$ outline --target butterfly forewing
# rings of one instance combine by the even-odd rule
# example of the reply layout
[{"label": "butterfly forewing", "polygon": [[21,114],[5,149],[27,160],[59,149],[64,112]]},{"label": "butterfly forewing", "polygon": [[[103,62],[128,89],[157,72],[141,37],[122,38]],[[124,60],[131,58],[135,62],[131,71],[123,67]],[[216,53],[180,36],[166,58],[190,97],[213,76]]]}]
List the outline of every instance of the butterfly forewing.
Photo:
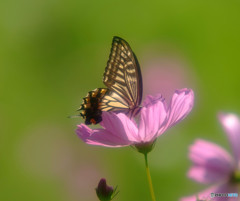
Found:
[{"label": "butterfly forewing", "polygon": [[[128,43],[124,40],[118,37],[114,37],[113,39],[111,52],[109,58],[105,71],[103,81],[106,86],[110,89],[111,94],[115,96],[115,98],[113,101],[117,101],[121,103],[118,108],[114,108],[111,110],[118,110],[127,109],[132,110],[139,106],[141,102],[142,94],[142,80],[140,68],[139,64],[136,57],[130,47]],[[103,99],[103,106],[105,101],[108,105],[102,108],[106,108],[111,104],[112,100],[111,101],[107,95]],[[102,110],[108,110],[104,109]]]}]

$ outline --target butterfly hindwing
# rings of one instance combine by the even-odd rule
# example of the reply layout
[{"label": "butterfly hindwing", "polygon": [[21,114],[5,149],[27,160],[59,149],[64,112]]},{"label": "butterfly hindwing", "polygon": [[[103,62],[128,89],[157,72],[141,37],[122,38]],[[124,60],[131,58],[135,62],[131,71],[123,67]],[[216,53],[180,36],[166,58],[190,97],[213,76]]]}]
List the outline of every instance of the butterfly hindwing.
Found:
[{"label": "butterfly hindwing", "polygon": [[129,109],[129,106],[127,102],[117,93],[113,91],[109,90],[107,94],[103,97],[101,102],[100,105],[102,111],[119,111],[117,112],[125,111]]},{"label": "butterfly hindwing", "polygon": [[84,99],[83,97],[83,102],[80,107],[79,110],[83,110],[80,112],[80,116],[82,116],[85,120],[85,124],[87,125],[92,124],[96,124],[100,122],[101,122],[102,118],[101,117],[102,112],[100,107],[100,103],[105,94],[108,92],[108,89],[104,88],[96,88],[95,90],[88,92],[87,96]]}]

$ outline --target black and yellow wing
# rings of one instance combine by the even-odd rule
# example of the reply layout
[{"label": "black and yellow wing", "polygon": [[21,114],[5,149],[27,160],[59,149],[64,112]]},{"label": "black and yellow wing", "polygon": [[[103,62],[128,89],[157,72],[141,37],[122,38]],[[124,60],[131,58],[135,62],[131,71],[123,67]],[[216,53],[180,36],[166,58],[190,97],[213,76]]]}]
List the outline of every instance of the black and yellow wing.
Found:
[{"label": "black and yellow wing", "polygon": [[114,37],[112,42],[112,46],[108,62],[104,73],[103,82],[107,88],[98,88],[88,93],[83,102],[79,110],[83,110],[80,114],[85,120],[85,124],[94,124],[98,123],[102,120],[101,116],[101,112],[104,111],[123,112],[132,116],[138,111],[141,103],[142,97],[142,79],[140,67],[137,59],[129,44],[126,41],[119,37]]},{"label": "black and yellow wing", "polygon": [[104,75],[103,82],[107,87],[109,91],[103,98],[101,105],[102,111],[118,111],[127,110],[127,112],[131,112],[135,109],[141,104],[142,94],[142,79],[140,67],[137,59],[129,44],[124,40],[119,37],[114,37],[113,39],[111,51],[107,65]]}]

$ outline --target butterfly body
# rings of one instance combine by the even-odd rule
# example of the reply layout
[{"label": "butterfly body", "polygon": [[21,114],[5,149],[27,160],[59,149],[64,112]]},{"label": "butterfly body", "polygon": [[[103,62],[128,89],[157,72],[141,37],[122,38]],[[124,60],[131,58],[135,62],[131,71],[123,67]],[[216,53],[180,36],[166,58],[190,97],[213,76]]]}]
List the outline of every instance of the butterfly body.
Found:
[{"label": "butterfly body", "polygon": [[85,119],[85,124],[95,124],[101,122],[102,118],[101,117],[102,111],[123,112],[127,114],[131,117],[135,115],[139,111],[139,107],[141,103],[142,97],[142,79],[140,67],[136,57],[128,43],[124,40],[119,37],[114,37],[112,42],[112,46],[108,62],[104,72],[103,81],[104,85],[108,88],[98,88],[93,91],[89,92],[87,96],[83,100],[83,102],[80,108],[83,111],[79,114]]},{"label": "butterfly body", "polygon": [[85,98],[83,98],[83,102],[80,107],[79,110],[82,110],[80,114],[85,120],[85,124],[96,124],[100,122],[101,122],[102,118],[101,117],[102,112],[101,110],[100,103],[103,97],[106,93],[108,90],[104,88],[98,88],[94,90],[89,92]]}]

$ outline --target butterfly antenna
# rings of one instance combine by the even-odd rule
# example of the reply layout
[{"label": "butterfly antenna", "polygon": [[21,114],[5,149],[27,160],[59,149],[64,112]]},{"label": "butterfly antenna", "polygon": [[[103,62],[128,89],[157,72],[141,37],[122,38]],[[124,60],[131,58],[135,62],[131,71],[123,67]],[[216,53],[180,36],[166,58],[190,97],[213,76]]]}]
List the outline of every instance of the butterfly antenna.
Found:
[{"label": "butterfly antenna", "polygon": [[78,115],[67,116],[69,117],[67,118],[77,118],[81,116],[80,114]]}]

